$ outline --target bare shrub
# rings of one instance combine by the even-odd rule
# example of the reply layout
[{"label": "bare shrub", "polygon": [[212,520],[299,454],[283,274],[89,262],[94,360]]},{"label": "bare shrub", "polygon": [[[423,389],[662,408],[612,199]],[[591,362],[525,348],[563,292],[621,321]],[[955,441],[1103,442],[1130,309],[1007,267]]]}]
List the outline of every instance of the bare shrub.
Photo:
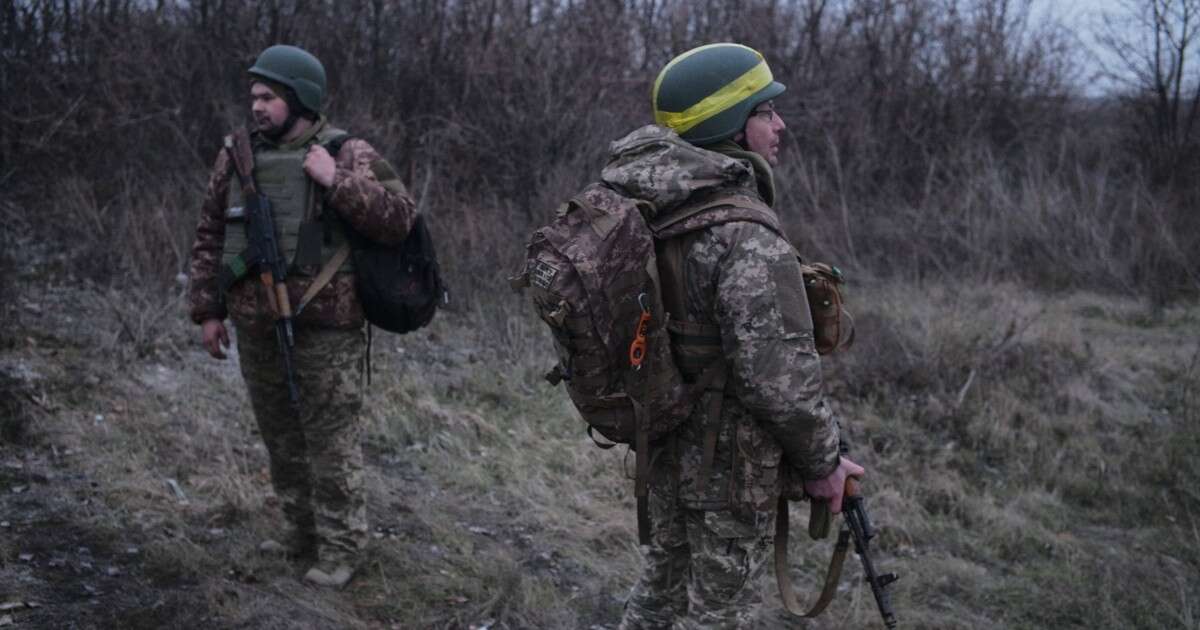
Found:
[{"label": "bare shrub", "polygon": [[[806,254],[836,260],[855,272],[882,277],[1017,279],[1052,288],[1082,286],[1143,293],[1162,305],[1197,288],[1191,192],[1160,187],[1162,167],[1125,141],[1129,110],[1076,98],[1069,37],[1056,24],[1033,21],[1030,0],[829,0],[713,2],[558,2],[527,0],[235,4],[222,2],[24,3],[8,0],[0,11],[0,87],[8,97],[0,119],[0,175],[8,202],[26,209],[38,237],[68,242],[90,275],[119,283],[170,282],[183,268],[204,174],[223,132],[245,120],[246,69],[261,47],[283,41],[304,45],[323,59],[332,80],[328,105],[334,121],[379,146],[408,178],[430,216],[458,297],[468,302],[489,294],[519,255],[522,238],[569,194],[596,175],[610,140],[649,119],[652,75],[673,55],[699,43],[740,40],[765,51],[779,79],[792,87],[778,102],[789,123],[789,147],[780,171],[781,206]],[[125,250],[120,258],[104,253],[116,241]]]}]

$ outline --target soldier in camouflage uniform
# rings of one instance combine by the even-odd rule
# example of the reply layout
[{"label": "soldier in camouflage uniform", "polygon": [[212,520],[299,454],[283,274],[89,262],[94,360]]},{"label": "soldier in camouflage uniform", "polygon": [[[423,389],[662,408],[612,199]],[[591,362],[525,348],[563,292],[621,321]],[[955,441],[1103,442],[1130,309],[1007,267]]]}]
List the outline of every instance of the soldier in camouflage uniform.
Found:
[{"label": "soldier in camouflage uniform", "polygon": [[[684,313],[670,313],[698,335],[709,334],[716,359],[725,361],[727,374],[711,466],[703,465],[706,433],[701,404],[675,435],[672,456],[658,456],[653,467],[649,504],[651,545],[643,547],[644,569],[627,602],[620,628],[752,628],[761,599],[758,583],[772,548],[776,507],[785,475],[802,481],[808,494],[840,512],[845,477],[862,475],[864,470],[838,454],[839,424],[822,393],[821,370],[799,264],[793,247],[764,221],[733,220],[695,231],[682,239],[682,277],[667,278],[662,245],[659,257],[665,292],[669,282],[683,283]],[[713,171],[686,178],[675,172],[681,164],[696,164],[698,160],[666,151],[635,151],[643,138],[670,128],[693,145],[711,153],[714,163],[737,161],[741,167],[725,168],[728,195],[749,195],[771,207],[775,199],[772,166],[777,162],[780,133],[785,127],[771,100],[784,91],[758,52],[732,43],[697,48],[674,59],[660,73],[653,91],[657,127],[644,128],[617,142],[603,179],[628,190],[662,188],[662,198]]]},{"label": "soldier in camouflage uniform", "polygon": [[[282,543],[266,541],[262,550],[286,551],[294,557],[315,561],[304,578],[319,585],[341,587],[353,576],[357,555],[367,541],[360,418],[366,346],[364,312],[356,294],[352,262],[346,261],[295,319],[294,375],[301,395],[298,407],[290,404],[266,290],[254,271],[222,288],[222,271],[245,244],[244,227],[228,209],[241,204],[240,190],[227,152],[217,156],[205,195],[191,256],[190,316],[202,329],[203,344],[213,357],[223,360],[230,341],[223,321],[227,316],[234,323],[241,369],[258,426],[269,453],[272,482],[289,525]],[[252,138],[255,178],[260,192],[271,198],[282,250],[292,263],[286,286],[294,306],[313,282],[318,270],[348,241],[347,227],[378,242],[397,243],[404,239],[415,218],[415,204],[387,161],[362,139],[347,139],[321,115],[326,73],[317,58],[292,46],[273,46],[263,51],[249,71],[252,112],[258,127]],[[298,231],[306,221],[322,227],[318,259],[310,245],[306,265],[295,264],[301,255]],[[324,145],[341,135],[344,141],[333,157]]]}]

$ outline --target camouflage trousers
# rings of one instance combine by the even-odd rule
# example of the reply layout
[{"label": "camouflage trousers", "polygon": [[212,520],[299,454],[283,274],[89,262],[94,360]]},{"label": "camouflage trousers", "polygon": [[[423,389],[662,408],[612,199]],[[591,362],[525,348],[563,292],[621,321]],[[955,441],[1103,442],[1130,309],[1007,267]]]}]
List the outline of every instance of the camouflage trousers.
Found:
[{"label": "camouflage trousers", "polygon": [[774,530],[774,511],[770,510],[739,517],[728,511],[701,511],[681,508],[669,491],[652,490],[649,499],[651,543],[643,548],[644,569],[627,602],[619,630],[751,628],[755,626],[761,599],[759,580],[771,555]]},{"label": "camouflage trousers", "polygon": [[240,365],[260,432],[268,451],[272,483],[294,535],[315,541],[320,561],[351,561],[367,540],[362,443],[363,376],[366,344],[363,330],[295,329],[294,367],[295,379],[300,392],[299,411],[290,405],[279,349],[274,338],[239,332],[237,338]]}]

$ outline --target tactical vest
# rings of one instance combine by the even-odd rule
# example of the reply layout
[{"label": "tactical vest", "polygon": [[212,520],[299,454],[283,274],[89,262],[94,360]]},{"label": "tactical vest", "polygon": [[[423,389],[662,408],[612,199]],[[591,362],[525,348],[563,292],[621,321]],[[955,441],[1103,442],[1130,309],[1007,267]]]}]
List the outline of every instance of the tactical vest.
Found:
[{"label": "tactical vest", "polygon": [[[305,221],[320,222],[320,261],[328,261],[348,238],[341,222],[332,216],[321,219],[322,208],[321,193],[314,181],[305,172],[302,164],[311,144],[325,145],[346,132],[326,125],[303,145],[287,148],[256,147],[254,151],[254,180],[259,191],[270,199],[274,212],[274,219],[279,231],[280,247],[285,258],[292,262],[289,272],[304,275],[316,274],[317,268],[296,268],[296,257],[300,239],[301,226]],[[225,236],[222,263],[228,265],[249,246],[244,224],[240,222],[228,222]],[[228,208],[240,207],[244,203],[241,189],[235,179],[229,187]],[[353,271],[352,257],[348,257],[338,272]]]}]

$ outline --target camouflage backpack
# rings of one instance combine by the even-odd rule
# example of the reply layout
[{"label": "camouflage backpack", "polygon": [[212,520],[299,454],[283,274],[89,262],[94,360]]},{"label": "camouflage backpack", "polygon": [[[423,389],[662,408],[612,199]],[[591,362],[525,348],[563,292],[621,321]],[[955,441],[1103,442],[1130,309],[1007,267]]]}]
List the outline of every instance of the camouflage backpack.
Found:
[{"label": "camouflage backpack", "polygon": [[[669,318],[669,311],[679,312],[676,280],[660,277],[661,262],[657,250],[664,244],[712,225],[737,220],[761,222],[779,232],[776,215],[751,195],[731,193],[730,181],[753,185],[753,172],[741,162],[692,146],[664,128],[649,126],[613,144],[616,157],[604,170],[601,182],[590,185],[559,208],[554,219],[531,235],[523,270],[512,281],[514,288],[527,288],[539,315],[553,333],[559,362],[546,377],[553,385],[562,382],[597,444],[605,448],[628,443],[637,454],[635,479],[640,536],[644,543],[649,537],[645,512],[651,444],[670,433],[690,416],[693,406],[706,391],[714,392],[709,414],[718,417],[725,377],[718,330],[714,352],[700,351],[692,356],[671,341],[672,333],[691,332]],[[657,171],[640,166],[649,157],[672,166]],[[611,442],[602,444],[596,434]]]}]

